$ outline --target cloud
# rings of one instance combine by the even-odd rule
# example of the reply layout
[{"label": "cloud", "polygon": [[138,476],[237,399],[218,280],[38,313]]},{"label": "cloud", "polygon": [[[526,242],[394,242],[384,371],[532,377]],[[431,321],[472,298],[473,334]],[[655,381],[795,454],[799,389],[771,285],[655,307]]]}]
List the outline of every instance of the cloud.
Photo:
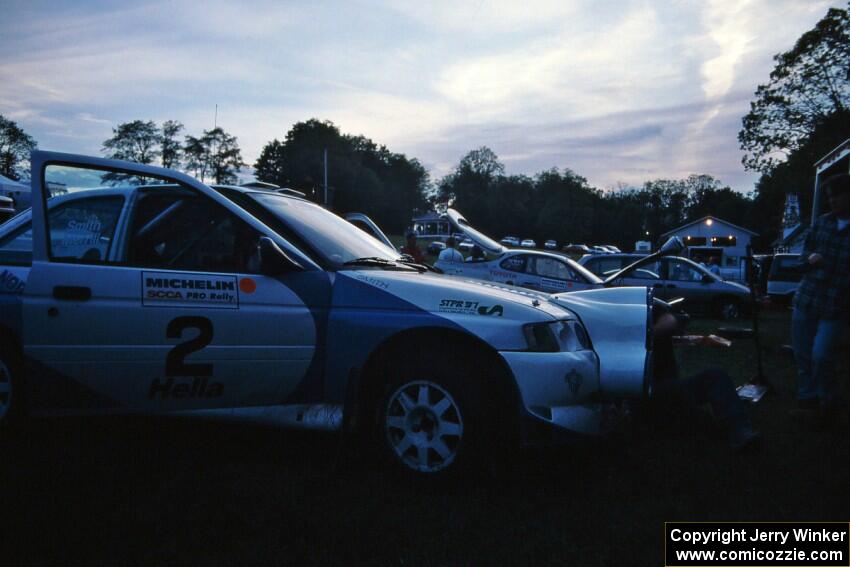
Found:
[{"label": "cloud", "polygon": [[645,0],[566,0],[520,3],[504,0],[397,2],[386,0],[239,3],[217,0],[205,3],[155,1],[121,4],[92,0],[64,4],[9,0],[0,29],[0,112],[17,121],[46,148],[97,154],[116,123],[134,119],[181,120],[194,135],[212,127],[215,105],[219,104],[219,124],[239,138],[245,160],[253,163],[266,141],[283,137],[294,122],[314,117],[333,120],[345,132],[363,134],[422,161],[436,178],[449,171],[466,151],[485,144],[495,149],[512,172],[531,174],[553,166],[570,167],[599,187],[705,171],[742,190],[750,190],[754,176],[741,169],[736,134],[757,84],[767,80],[773,54],[787,49],[827,11],[829,0],[707,0],[703,2],[652,2]]}]

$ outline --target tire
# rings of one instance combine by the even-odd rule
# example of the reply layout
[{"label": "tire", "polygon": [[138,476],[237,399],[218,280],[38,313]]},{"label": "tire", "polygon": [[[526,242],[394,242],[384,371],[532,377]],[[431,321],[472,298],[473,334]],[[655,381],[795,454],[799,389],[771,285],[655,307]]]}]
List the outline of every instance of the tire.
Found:
[{"label": "tire", "polygon": [[739,301],[733,298],[722,297],[717,300],[716,312],[723,320],[733,320],[738,319],[741,315],[741,306]]},{"label": "tire", "polygon": [[[481,470],[487,461],[496,457],[495,451],[502,436],[496,422],[496,411],[500,406],[496,400],[496,376],[487,382],[480,364],[477,373],[471,359],[455,359],[445,349],[433,351],[447,358],[446,362],[437,361],[423,362],[397,359],[388,365],[386,382],[376,408],[376,440],[386,461],[394,468],[408,475],[421,478],[438,478],[454,476],[462,471]],[[489,390],[484,386],[488,382],[494,385]],[[421,346],[419,352],[432,351]]]},{"label": "tire", "polygon": [[6,344],[0,344],[0,431],[8,430],[17,422],[21,414],[22,400],[22,392],[20,387],[19,370],[20,366],[18,357],[14,355],[14,351]]}]

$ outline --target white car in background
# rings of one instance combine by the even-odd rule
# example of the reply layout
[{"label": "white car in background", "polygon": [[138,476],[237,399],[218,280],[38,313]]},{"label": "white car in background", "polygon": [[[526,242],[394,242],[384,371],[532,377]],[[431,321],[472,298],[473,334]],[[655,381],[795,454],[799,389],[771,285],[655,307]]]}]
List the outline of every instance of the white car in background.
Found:
[{"label": "white car in background", "polygon": [[536,242],[532,239],[525,239],[521,241],[520,246],[523,248],[536,248]]},{"label": "white car in background", "polygon": [[603,281],[588,270],[564,255],[548,252],[506,248],[475,229],[456,210],[448,209],[447,216],[454,226],[461,230],[481,248],[489,256],[481,261],[452,262],[439,260],[433,265],[448,274],[553,293],[582,290],[601,287]]},{"label": "white car in background", "polygon": [[515,247],[519,246],[520,242],[519,237],[510,236],[506,236],[501,239],[500,243],[506,246],[511,246]]},{"label": "white car in background", "polygon": [[544,244],[544,248],[548,250],[556,250],[557,248],[557,242],[554,240],[547,240]]},{"label": "white car in background", "polygon": [[767,280],[767,294],[771,299],[780,303],[790,303],[800,283],[805,272],[805,265],[800,259],[800,254],[782,253],[778,253],[773,258]]}]

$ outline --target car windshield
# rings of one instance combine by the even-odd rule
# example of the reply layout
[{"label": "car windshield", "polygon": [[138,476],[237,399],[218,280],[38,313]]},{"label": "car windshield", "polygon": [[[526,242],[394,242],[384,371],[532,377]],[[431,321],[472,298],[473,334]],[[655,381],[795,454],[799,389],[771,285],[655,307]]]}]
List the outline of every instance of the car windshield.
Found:
[{"label": "car windshield", "polygon": [[393,261],[399,259],[399,254],[349,222],[311,202],[270,193],[252,193],[250,197],[289,226],[301,240],[309,244],[331,264],[339,268],[348,262],[366,258]]}]

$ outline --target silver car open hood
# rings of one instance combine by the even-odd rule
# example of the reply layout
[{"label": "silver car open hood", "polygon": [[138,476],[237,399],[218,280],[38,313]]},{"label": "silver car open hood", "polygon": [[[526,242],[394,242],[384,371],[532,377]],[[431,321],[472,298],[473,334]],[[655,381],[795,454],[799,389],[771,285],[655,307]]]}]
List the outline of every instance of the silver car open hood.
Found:
[{"label": "silver car open hood", "polygon": [[650,385],[648,345],[651,321],[651,295],[645,287],[621,287],[596,289],[554,294],[552,301],[576,314],[585,326],[600,360],[600,390],[611,399],[624,398],[639,398],[647,394]]},{"label": "silver car open hood", "polygon": [[446,215],[454,227],[461,232],[462,232],[487,253],[495,255],[501,255],[507,250],[504,246],[472,227],[470,223],[457,211],[451,208],[447,210]]}]

